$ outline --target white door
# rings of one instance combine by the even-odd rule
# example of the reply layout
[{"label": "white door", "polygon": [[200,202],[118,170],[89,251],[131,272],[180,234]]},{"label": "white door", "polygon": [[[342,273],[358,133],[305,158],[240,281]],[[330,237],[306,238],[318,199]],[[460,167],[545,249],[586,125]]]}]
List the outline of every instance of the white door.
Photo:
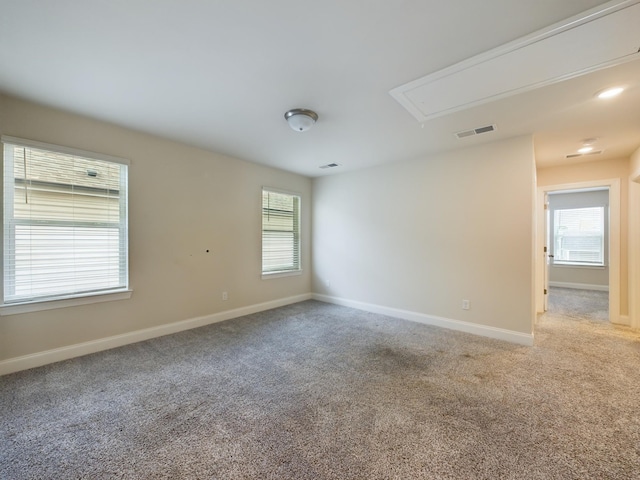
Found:
[{"label": "white door", "polygon": [[553,257],[550,247],[551,243],[550,239],[552,234],[550,231],[550,214],[548,197],[548,193],[544,192],[544,291],[544,311],[548,311],[549,272],[550,268],[550,262]]}]

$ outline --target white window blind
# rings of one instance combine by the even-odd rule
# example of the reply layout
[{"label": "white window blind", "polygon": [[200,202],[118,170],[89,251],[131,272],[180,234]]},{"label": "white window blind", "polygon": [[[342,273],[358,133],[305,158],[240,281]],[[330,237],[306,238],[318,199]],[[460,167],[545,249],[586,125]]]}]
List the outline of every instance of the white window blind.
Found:
[{"label": "white window blind", "polygon": [[127,179],[127,164],[100,158],[91,158],[90,154],[79,155],[68,149],[24,140],[3,137],[4,151],[4,200],[3,243],[4,247],[3,304],[48,300],[128,289]]},{"label": "white window blind", "polygon": [[554,263],[600,266],[604,265],[604,206],[596,207],[565,209],[555,209],[554,214]]},{"label": "white window blind", "polygon": [[296,195],[263,189],[262,196],[262,274],[293,272],[300,270],[300,197]]}]

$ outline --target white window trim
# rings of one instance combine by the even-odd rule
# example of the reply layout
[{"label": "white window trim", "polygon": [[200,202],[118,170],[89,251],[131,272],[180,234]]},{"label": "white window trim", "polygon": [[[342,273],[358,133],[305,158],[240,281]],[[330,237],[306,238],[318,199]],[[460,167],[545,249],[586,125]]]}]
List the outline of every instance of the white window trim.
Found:
[{"label": "white window trim", "polygon": [[0,305],[0,316],[5,316],[46,310],[98,303],[128,299],[132,297],[133,290],[127,289],[125,290],[119,290],[111,292],[96,293],[81,295],[71,296],[67,298],[58,298],[54,300],[42,300],[27,302]]},{"label": "white window trim", "polygon": [[87,157],[91,159],[101,160],[125,165],[129,166],[131,162],[127,159],[89,151],[63,146],[14,137],[3,135],[0,138],[1,143],[7,143],[23,147],[47,150],[63,154],[67,154],[82,157]]},{"label": "white window trim", "polygon": [[296,270],[277,272],[272,272],[262,273],[261,277],[263,280],[283,277],[294,276],[302,275],[303,274],[301,267],[300,269]]},{"label": "white window trim", "polygon": [[[587,268],[596,269],[603,269],[607,267],[606,248],[606,243],[605,239],[606,235],[606,227],[608,223],[608,213],[607,211],[609,207],[607,204],[590,204],[587,206],[565,207],[555,208],[550,213],[555,216],[555,213],[560,210],[566,210],[592,208],[602,208],[603,210],[602,248],[603,258],[602,262],[578,262],[570,260],[559,260],[553,259],[552,266],[557,267]],[[555,254],[555,233],[552,233],[552,241],[554,249],[553,253]]]},{"label": "white window trim", "polygon": [[[11,303],[4,303],[4,299],[0,299],[0,316],[4,316],[91,304],[130,299],[133,291],[128,285],[127,288],[101,292],[90,292],[82,294],[69,295],[68,297],[58,297],[54,299],[41,299]],[[30,140],[6,135],[1,135],[0,144],[6,143],[29,148],[29,147],[82,157],[111,162],[130,166],[131,162],[127,159],[85,150]],[[127,275],[129,272],[129,259],[127,255]],[[0,285],[0,297],[2,297],[3,285]],[[4,271],[2,256],[0,256],[0,262]],[[2,283],[3,275],[0,275],[0,284]],[[4,211],[0,209],[0,215]],[[129,252],[129,244],[126,248]]]},{"label": "white window trim", "polygon": [[[300,202],[299,207],[299,217],[298,222],[300,231],[298,236],[299,240],[299,244],[298,261],[299,267],[297,270],[293,270],[270,272],[262,272],[262,251],[261,254],[261,279],[265,280],[285,277],[302,275],[303,271],[302,264],[302,196],[300,193],[262,185],[261,189],[260,202],[260,216],[261,228],[260,230],[262,238],[262,212],[263,208],[262,197],[262,192],[266,190],[271,192],[284,194],[298,197]],[[262,247],[262,240],[261,242],[261,249]]]},{"label": "white window trim", "polygon": [[607,265],[583,264],[576,264],[565,262],[558,263],[554,261],[551,266],[561,268],[569,268],[588,269],[603,270],[607,268]]}]

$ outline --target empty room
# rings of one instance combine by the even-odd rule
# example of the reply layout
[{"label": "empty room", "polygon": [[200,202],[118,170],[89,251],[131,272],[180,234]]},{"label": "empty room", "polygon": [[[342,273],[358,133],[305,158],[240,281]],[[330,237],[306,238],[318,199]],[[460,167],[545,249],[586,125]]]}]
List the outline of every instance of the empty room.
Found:
[{"label": "empty room", "polygon": [[0,0],[0,138],[2,145],[2,296],[0,302],[0,479],[212,478],[227,479],[640,479],[640,39],[640,0],[399,1],[113,0]]}]

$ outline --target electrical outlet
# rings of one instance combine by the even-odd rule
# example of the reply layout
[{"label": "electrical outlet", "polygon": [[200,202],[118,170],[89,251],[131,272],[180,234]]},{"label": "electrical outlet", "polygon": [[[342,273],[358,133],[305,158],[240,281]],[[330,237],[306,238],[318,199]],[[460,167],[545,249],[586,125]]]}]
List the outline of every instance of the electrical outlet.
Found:
[{"label": "electrical outlet", "polygon": [[471,309],[470,308],[470,304],[469,300],[465,299],[463,299],[462,302],[462,309],[467,310]]},{"label": "electrical outlet", "polygon": [[228,292],[224,291],[223,293],[222,291],[222,299],[223,301],[227,301],[228,299]]}]

